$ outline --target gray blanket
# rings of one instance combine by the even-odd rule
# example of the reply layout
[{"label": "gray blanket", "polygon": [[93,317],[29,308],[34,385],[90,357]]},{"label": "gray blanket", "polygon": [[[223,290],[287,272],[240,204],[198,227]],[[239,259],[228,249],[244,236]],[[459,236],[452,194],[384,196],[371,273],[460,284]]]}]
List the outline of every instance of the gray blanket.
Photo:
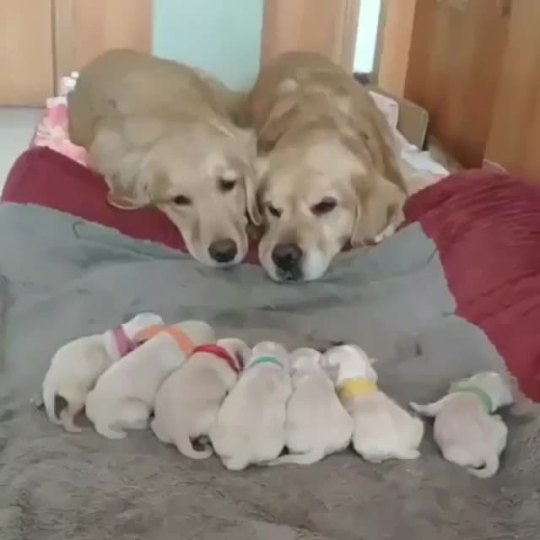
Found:
[{"label": "gray blanket", "polygon": [[214,324],[220,336],[238,335],[251,342],[265,338],[281,340],[289,347],[304,345],[326,347],[337,341],[355,341],[377,358],[381,387],[402,403],[439,397],[451,380],[485,369],[504,371],[504,363],[482,332],[454,315],[454,307],[435,247],[417,226],[410,226],[376,248],[342,256],[326,279],[311,284],[281,285],[270,282],[258,267],[247,266],[216,272],[161,246],[131,240],[111,230],[45,209],[0,205],[0,540],[177,540],[281,540],[306,539],[373,540],[393,539],[436,540],[538,539],[540,535],[539,419],[533,416],[507,417],[511,433],[501,472],[487,482],[476,479],[440,458],[427,428],[421,460],[370,465],[351,452],[337,455],[309,467],[251,468],[239,474],[225,471],[216,458],[197,463],[179,456],[173,448],[162,445],[148,432],[133,432],[123,441],[106,441],[90,429],[79,435],[65,434],[29,404],[57,347],[75,337],[104,330],[143,310],[157,311],[169,322],[198,317]]}]

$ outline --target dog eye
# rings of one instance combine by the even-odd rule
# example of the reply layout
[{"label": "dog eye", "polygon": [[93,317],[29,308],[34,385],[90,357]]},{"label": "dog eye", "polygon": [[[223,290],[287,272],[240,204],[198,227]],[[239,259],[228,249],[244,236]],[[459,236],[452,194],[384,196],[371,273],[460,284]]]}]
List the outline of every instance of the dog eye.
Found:
[{"label": "dog eye", "polygon": [[187,206],[191,204],[191,200],[187,197],[183,195],[179,195],[173,198],[173,203],[178,206]]},{"label": "dog eye", "polygon": [[326,214],[334,210],[337,205],[337,201],[333,199],[323,199],[322,201],[312,206],[311,210],[313,214],[318,216]]},{"label": "dog eye", "polygon": [[218,186],[220,191],[223,192],[227,192],[231,191],[235,188],[237,181],[233,180],[219,179],[218,182]]},{"label": "dog eye", "polygon": [[270,204],[267,204],[266,207],[269,213],[273,216],[279,218],[281,215],[282,211],[276,208]]}]

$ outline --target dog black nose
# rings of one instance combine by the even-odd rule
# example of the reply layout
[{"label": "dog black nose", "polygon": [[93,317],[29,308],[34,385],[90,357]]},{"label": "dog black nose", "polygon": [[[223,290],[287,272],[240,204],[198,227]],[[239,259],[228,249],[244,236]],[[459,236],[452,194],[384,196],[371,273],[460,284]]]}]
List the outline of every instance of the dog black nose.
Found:
[{"label": "dog black nose", "polygon": [[225,263],[230,262],[236,257],[238,250],[237,246],[234,240],[228,238],[226,239],[222,239],[212,242],[209,247],[209,253],[212,259],[219,263]]},{"label": "dog black nose", "polygon": [[303,254],[298,245],[290,243],[292,244],[280,244],[276,245],[272,252],[272,259],[277,268],[283,271],[289,272],[297,270]]}]

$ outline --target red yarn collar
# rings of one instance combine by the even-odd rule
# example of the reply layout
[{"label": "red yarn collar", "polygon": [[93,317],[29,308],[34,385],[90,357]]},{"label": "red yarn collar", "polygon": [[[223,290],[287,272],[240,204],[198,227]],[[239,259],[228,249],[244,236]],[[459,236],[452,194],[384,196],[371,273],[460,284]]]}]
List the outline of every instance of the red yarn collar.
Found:
[{"label": "red yarn collar", "polygon": [[223,360],[238,374],[240,373],[243,367],[242,362],[234,356],[229,353],[226,349],[220,346],[212,344],[208,344],[206,345],[201,345],[197,347],[193,350],[192,355],[199,353],[206,353],[211,354],[220,358]]}]

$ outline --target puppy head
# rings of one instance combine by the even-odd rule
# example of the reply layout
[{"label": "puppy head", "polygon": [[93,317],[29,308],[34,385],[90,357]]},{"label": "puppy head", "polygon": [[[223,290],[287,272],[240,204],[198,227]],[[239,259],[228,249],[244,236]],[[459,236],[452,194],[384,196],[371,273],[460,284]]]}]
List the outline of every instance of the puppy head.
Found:
[{"label": "puppy head", "polygon": [[321,137],[319,133],[314,139],[306,138],[302,145],[293,149],[281,148],[259,161],[258,170],[260,177],[259,198],[265,224],[265,232],[259,244],[259,257],[262,265],[270,277],[278,281],[307,281],[317,279],[325,273],[335,255],[339,253],[348,242],[356,245],[373,240],[386,228],[404,197],[398,187],[383,178],[369,166],[369,156],[364,160],[355,155],[340,140]]},{"label": "puppy head", "polygon": [[217,341],[217,345],[224,348],[230,354],[235,358],[240,369],[242,371],[251,353],[251,350],[247,344],[243,340],[236,338],[225,338]]},{"label": "puppy head", "polygon": [[211,343],[215,343],[215,333],[212,327],[205,322],[196,320],[190,320],[172,325],[172,327],[177,328],[183,333],[187,335],[195,346]]},{"label": "puppy head", "polygon": [[355,345],[344,345],[330,348],[323,356],[321,362],[324,368],[325,368],[337,385],[348,379],[364,379],[377,381],[377,374],[372,366],[373,360],[359,347]]},{"label": "puppy head", "polygon": [[316,350],[311,348],[303,347],[295,350],[291,353],[289,359],[291,367],[291,374],[293,377],[300,377],[308,373],[312,373],[323,370],[320,364],[321,357],[321,353]]},{"label": "puppy head", "polygon": [[252,350],[248,365],[254,361],[262,357],[274,357],[283,367],[287,372],[289,369],[288,351],[279,343],[271,341],[263,341],[255,345]]},{"label": "puppy head", "polygon": [[481,372],[463,381],[465,383],[479,388],[489,395],[493,404],[494,409],[510,405],[514,403],[514,398],[512,392],[511,387],[499,373],[493,372]]},{"label": "puppy head", "polygon": [[232,126],[192,121],[180,122],[158,122],[127,120],[122,141],[130,147],[123,153],[117,151],[115,165],[99,169],[113,171],[107,175],[110,188],[109,203],[124,209],[133,209],[153,205],[163,211],[181,232],[191,256],[208,266],[227,266],[242,261],[248,250],[246,227],[249,217],[256,225],[261,221],[256,204],[254,163],[255,157],[255,140],[251,133]]},{"label": "puppy head", "polygon": [[144,312],[136,315],[128,321],[122,324],[122,328],[129,338],[132,339],[141,331],[147,328],[154,326],[162,326],[164,323],[163,319],[158,315],[153,313],[148,312]]}]

